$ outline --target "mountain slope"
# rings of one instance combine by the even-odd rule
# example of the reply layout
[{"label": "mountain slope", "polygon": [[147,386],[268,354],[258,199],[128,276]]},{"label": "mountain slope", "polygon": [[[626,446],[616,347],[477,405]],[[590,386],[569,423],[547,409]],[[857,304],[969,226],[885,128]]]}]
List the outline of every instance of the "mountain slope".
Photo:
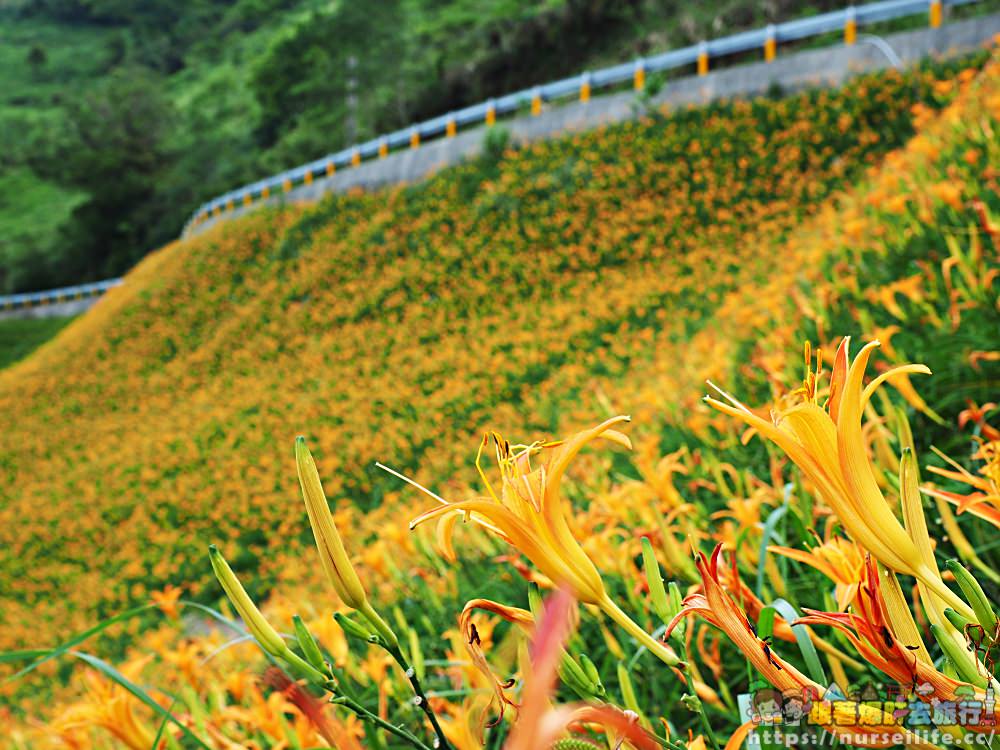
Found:
[{"label": "mountain slope", "polygon": [[951,84],[925,71],[857,79],[841,91],[694,109],[534,146],[501,159],[448,170],[424,186],[329,199],[315,209],[260,213],[152,254],[93,310],[30,358],[0,375],[0,408],[18,419],[0,438],[4,646],[34,643],[42,634],[71,631],[172,581],[207,582],[203,551],[210,540],[229,540],[241,566],[260,565],[260,582],[273,581],[304,538],[303,520],[284,505],[295,488],[284,458],[296,433],[312,438],[330,494],[366,507],[398,498],[399,484],[371,468],[374,460],[387,460],[434,485],[447,476],[470,478],[469,446],[485,428],[550,433],[605,408],[607,393],[593,388],[593,379],[625,379],[664,351],[678,351],[711,320],[726,292],[757,283],[774,267],[764,248],[775,248],[831,195],[912,134],[911,106],[937,107],[951,97]]}]

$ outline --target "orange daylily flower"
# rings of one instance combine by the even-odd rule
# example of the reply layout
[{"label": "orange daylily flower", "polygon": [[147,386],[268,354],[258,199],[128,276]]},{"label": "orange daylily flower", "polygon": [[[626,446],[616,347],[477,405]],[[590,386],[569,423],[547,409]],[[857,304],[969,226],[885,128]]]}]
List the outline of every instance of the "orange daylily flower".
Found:
[{"label": "orange daylily flower", "polygon": [[1000,440],[985,441],[981,440],[975,455],[975,459],[983,462],[979,469],[978,474],[974,474],[940,452],[937,453],[951,465],[952,470],[928,465],[928,472],[969,485],[974,491],[964,495],[959,493],[928,487],[921,488],[925,494],[941,498],[955,504],[959,514],[969,512],[1000,528]]},{"label": "orange daylily flower", "polygon": [[[84,676],[86,691],[86,700],[72,707],[53,722],[52,727],[55,732],[71,734],[77,729],[95,726],[105,729],[131,750],[150,750],[153,746],[155,731],[136,715],[135,711],[140,705],[139,701],[123,687],[94,672],[88,671]],[[121,668],[121,673],[131,680],[138,680],[139,674],[151,657],[147,657],[130,663]]]},{"label": "orange daylily flower", "polygon": [[993,427],[985,421],[986,415],[997,408],[997,403],[993,402],[987,402],[978,407],[973,401],[967,401],[968,407],[960,412],[958,416],[958,424],[960,428],[963,428],[970,422],[974,423],[979,429],[982,435],[986,440],[995,441],[1000,440],[1000,430]]},{"label": "orange daylily flower", "polygon": [[179,617],[179,613],[178,602],[183,592],[183,588],[170,584],[160,591],[155,591],[150,593],[150,598],[165,615],[171,619],[175,619]]},{"label": "orange daylily flower", "polygon": [[834,536],[807,551],[783,546],[770,546],[768,550],[810,566],[819,571],[836,583],[835,594],[838,610],[843,611],[853,602],[863,576],[864,562],[864,554],[857,544],[840,536]]}]

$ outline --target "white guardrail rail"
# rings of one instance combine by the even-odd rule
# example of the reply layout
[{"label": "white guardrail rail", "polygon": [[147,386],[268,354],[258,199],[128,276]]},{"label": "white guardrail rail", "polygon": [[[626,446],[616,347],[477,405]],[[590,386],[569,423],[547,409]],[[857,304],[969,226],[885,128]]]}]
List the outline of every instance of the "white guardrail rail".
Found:
[{"label": "white guardrail rail", "polygon": [[74,301],[102,295],[108,290],[123,283],[123,278],[115,278],[91,283],[47,290],[43,291],[0,296],[0,312],[8,310]]},{"label": "white guardrail rail", "polygon": [[[493,125],[498,117],[527,107],[533,116],[540,114],[544,103],[572,97],[588,102],[593,90],[630,83],[637,91],[645,88],[647,74],[695,65],[698,75],[708,75],[710,59],[761,49],[765,62],[774,60],[779,44],[841,31],[844,44],[855,45],[859,26],[922,14],[927,14],[929,26],[935,29],[942,24],[945,6],[965,5],[978,0],[883,0],[736,34],[544,84],[485,101],[384,135],[230,191],[202,204],[186,222],[182,235],[201,222],[243,206],[291,191],[294,186],[306,184],[374,158],[383,158],[395,149],[418,148],[423,141],[437,137],[453,137],[460,128],[479,124]],[[65,301],[80,295],[95,295],[121,283],[121,278],[96,283],[32,293],[0,296],[0,310]]]}]

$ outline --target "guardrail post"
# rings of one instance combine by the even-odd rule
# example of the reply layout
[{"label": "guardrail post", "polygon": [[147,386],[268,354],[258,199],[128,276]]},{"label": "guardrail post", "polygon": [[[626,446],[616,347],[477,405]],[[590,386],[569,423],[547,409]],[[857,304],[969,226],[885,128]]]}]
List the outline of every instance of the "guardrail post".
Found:
[{"label": "guardrail post", "polygon": [[351,158],[351,162],[352,166],[357,166],[361,164],[361,154],[359,149],[355,148],[352,153]]},{"label": "guardrail post", "polygon": [[709,68],[709,62],[708,47],[707,42],[701,41],[698,48],[697,65],[697,75],[702,76],[707,75]]},{"label": "guardrail post", "polygon": [[938,28],[942,25],[943,13],[943,5],[942,0],[930,0],[929,11],[929,24],[931,28]]},{"label": "guardrail post", "polygon": [[232,199],[228,199],[225,205],[225,209],[228,213],[229,212],[233,210],[233,203]]},{"label": "guardrail post", "polygon": [[449,115],[447,120],[445,129],[446,137],[450,138],[455,136],[457,131],[457,127],[455,119],[453,115]]},{"label": "guardrail post", "polygon": [[418,129],[415,127],[411,130],[410,137],[410,145],[411,149],[417,149],[420,144],[420,134]]},{"label": "guardrail post", "polygon": [[336,170],[336,166],[335,161],[331,159],[326,165],[326,169],[325,169],[327,177],[331,177],[335,174]]},{"label": "guardrail post", "polygon": [[385,138],[382,138],[379,143],[378,148],[378,157],[381,159],[387,156],[389,151],[388,144]]},{"label": "guardrail post", "polygon": [[485,117],[485,122],[487,126],[491,126],[495,124],[496,120],[496,108],[494,99],[490,99],[488,102]]},{"label": "guardrail post", "polygon": [[585,103],[589,102],[591,95],[591,81],[589,72],[585,72],[582,77],[579,93],[580,102]]},{"label": "guardrail post", "polygon": [[849,46],[856,44],[857,34],[857,29],[856,12],[854,6],[849,6],[846,11],[846,16],[844,28],[844,44]]},{"label": "guardrail post", "polygon": [[282,181],[282,188],[284,193],[290,192],[292,188],[292,183],[289,178],[285,177]]},{"label": "guardrail post", "polygon": [[531,100],[531,106],[530,111],[532,116],[540,116],[542,109],[542,100],[540,88],[536,86],[533,90]]},{"label": "guardrail post", "polygon": [[252,196],[249,192],[245,194],[244,193],[243,202],[244,206],[248,206],[251,205],[252,200]]},{"label": "guardrail post", "polygon": [[261,192],[261,199],[265,199],[269,198],[270,194],[270,187],[267,185],[263,185]]},{"label": "guardrail post", "polygon": [[304,184],[308,185],[312,184],[313,180],[313,174],[311,170],[307,170],[304,176]]},{"label": "guardrail post", "polygon": [[633,75],[633,84],[634,90],[642,90],[645,86],[645,65],[643,59],[636,59]]},{"label": "guardrail post", "polygon": [[766,37],[764,47],[764,58],[766,62],[772,62],[776,56],[776,32],[774,24],[769,24],[766,31]]}]

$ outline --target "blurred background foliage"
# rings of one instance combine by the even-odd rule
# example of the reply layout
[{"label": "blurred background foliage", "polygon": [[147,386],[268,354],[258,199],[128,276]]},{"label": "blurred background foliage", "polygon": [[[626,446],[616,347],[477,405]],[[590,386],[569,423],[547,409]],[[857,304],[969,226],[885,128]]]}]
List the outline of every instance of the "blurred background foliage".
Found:
[{"label": "blurred background foliage", "polygon": [[386,0],[375,3],[296,0],[196,0],[179,4],[164,0],[8,0],[0,4],[0,284],[0,294],[100,279],[124,272],[147,251],[176,236],[187,214],[200,202],[234,186],[406,124],[546,80],[734,31],[829,9],[839,3],[821,0],[803,8],[786,0],[713,2],[713,8],[671,0],[490,0]]}]

